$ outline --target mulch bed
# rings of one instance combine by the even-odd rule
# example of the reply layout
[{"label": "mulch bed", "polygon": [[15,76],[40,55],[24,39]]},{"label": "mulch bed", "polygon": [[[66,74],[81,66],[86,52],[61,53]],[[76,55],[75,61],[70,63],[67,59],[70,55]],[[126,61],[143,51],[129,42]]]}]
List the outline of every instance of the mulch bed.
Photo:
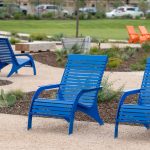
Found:
[{"label": "mulch bed", "polygon": [[[42,52],[33,54],[33,56],[34,60],[35,60],[41,63],[51,66],[55,67],[64,68],[64,66],[59,64],[58,63],[56,60],[56,53],[51,51],[47,51],[49,52]],[[140,60],[145,53],[141,51],[139,52],[132,57],[131,57],[126,61],[125,61],[117,68],[113,68],[111,69],[107,67],[106,70],[107,71],[115,71],[124,72],[128,72],[132,71],[130,67],[132,63],[133,64],[134,64]]]},{"label": "mulch bed", "polygon": [[12,82],[7,80],[0,80],[0,86],[2,86],[12,84]]},{"label": "mulch bed", "polygon": [[[33,97],[34,92],[29,92],[31,93],[26,93],[23,99],[17,100],[16,104],[14,106],[5,108],[0,108],[0,113],[10,114],[21,115],[26,115],[28,114],[28,110],[30,106],[32,95]],[[115,118],[118,105],[119,101],[120,100],[111,100],[113,101],[100,103],[99,102],[98,107],[99,111],[101,116],[104,121],[105,122],[109,123],[113,123],[115,122]],[[80,112],[77,112],[75,118],[76,120],[83,121],[94,121],[86,115]],[[56,91],[45,91],[47,92],[43,92],[40,97],[49,98],[54,98]],[[135,103],[136,101],[137,96],[131,96],[125,101],[128,103]]]}]

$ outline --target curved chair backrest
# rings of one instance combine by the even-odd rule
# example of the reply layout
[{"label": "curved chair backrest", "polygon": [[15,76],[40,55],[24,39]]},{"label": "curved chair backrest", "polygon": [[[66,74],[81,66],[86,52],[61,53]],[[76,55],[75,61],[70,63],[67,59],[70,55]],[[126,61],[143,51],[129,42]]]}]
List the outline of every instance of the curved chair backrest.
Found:
[{"label": "curved chair backrest", "polygon": [[[58,97],[59,97],[64,100],[75,100],[76,97],[79,92],[83,89],[87,89],[100,87],[101,82],[105,68],[106,68],[107,60],[108,59],[107,56],[103,56],[93,55],[94,56],[88,55],[75,55],[71,54],[73,55],[69,55],[67,64],[65,69],[64,74],[62,78],[61,84],[62,84],[58,92]],[[87,103],[92,105],[94,100],[97,98],[97,92],[91,92],[80,98],[80,102]]]},{"label": "curved chair backrest", "polygon": [[0,38],[0,62],[3,63],[8,63],[8,64],[13,62],[14,60],[16,63],[16,59],[13,51],[9,41],[7,38]]},{"label": "curved chair backrest", "polygon": [[142,35],[148,34],[148,32],[146,28],[144,27],[146,26],[139,26],[139,29]]},{"label": "curved chair backrest", "polygon": [[139,97],[139,104],[144,105],[145,104],[146,105],[150,105],[150,57],[149,59],[148,57],[146,66],[143,79],[142,83],[141,90]]},{"label": "curved chair backrest", "polygon": [[129,35],[136,34],[136,33],[133,26],[126,26],[126,27],[128,31]]}]

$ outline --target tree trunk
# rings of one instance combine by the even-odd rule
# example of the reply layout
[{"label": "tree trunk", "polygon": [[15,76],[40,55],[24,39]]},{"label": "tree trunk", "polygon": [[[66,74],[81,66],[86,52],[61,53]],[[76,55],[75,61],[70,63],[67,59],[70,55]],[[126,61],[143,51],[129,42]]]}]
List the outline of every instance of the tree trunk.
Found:
[{"label": "tree trunk", "polygon": [[80,36],[79,35],[79,0],[76,0],[76,37]]},{"label": "tree trunk", "polygon": [[126,4],[129,4],[130,2],[130,0],[126,0]]}]

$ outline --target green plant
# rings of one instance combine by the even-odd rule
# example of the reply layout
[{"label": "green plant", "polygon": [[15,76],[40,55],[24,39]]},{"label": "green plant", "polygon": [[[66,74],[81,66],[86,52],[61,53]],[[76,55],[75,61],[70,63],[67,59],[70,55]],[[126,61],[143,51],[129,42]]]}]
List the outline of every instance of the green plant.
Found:
[{"label": "green plant", "polygon": [[24,14],[20,12],[17,12],[13,14],[13,18],[17,20],[22,19],[26,18],[25,17]]},{"label": "green plant", "polygon": [[144,56],[140,61],[134,64],[133,64],[130,66],[132,70],[140,71],[145,69],[146,62],[147,58],[147,56]]},{"label": "green plant", "polygon": [[20,43],[20,40],[12,37],[10,40],[10,43],[13,44]]},{"label": "green plant", "polygon": [[124,52],[128,55],[130,56],[128,57],[132,57],[139,49],[138,48],[126,47],[125,49],[124,47]]},{"label": "green plant", "polygon": [[92,37],[91,40],[91,42],[95,43],[99,43],[100,42],[98,38],[96,37]]},{"label": "green plant", "polygon": [[136,64],[131,64],[131,69],[135,71],[140,71],[145,69],[145,65],[144,64],[134,63]]},{"label": "green plant", "polygon": [[15,95],[16,97],[16,99],[20,99],[23,98],[24,94],[21,90],[17,89],[18,90],[11,90],[7,92],[7,95]]},{"label": "green plant", "polygon": [[98,19],[102,19],[106,18],[105,12],[97,12],[96,15],[97,20]]},{"label": "green plant", "polygon": [[150,13],[149,13],[147,14],[146,15],[146,19],[150,19]]},{"label": "green plant", "polygon": [[46,34],[42,34],[38,33],[40,34],[31,34],[30,37],[31,40],[40,40],[38,41],[46,40],[47,39],[47,35]]},{"label": "green plant", "polygon": [[58,33],[60,34],[55,34],[54,36],[49,39],[52,41],[61,41],[61,40],[64,36],[64,34],[62,33]]},{"label": "green plant", "polygon": [[101,50],[100,50],[96,47],[92,47],[90,50],[89,54],[94,55],[101,55]]},{"label": "green plant", "polygon": [[111,68],[116,68],[120,66],[122,62],[122,60],[118,58],[112,57],[110,59],[109,57],[108,67]]},{"label": "green plant", "polygon": [[53,18],[55,14],[51,12],[49,12],[44,14],[43,13],[42,18],[47,19],[52,19]]},{"label": "green plant", "polygon": [[0,107],[9,107],[10,105],[10,107],[14,105],[18,98],[22,98],[23,96],[23,92],[22,92],[19,90],[15,91],[11,91],[7,93],[5,93],[3,89],[0,91]]},{"label": "green plant", "polygon": [[142,49],[146,52],[150,52],[150,42],[146,42],[142,44]]},{"label": "green plant", "polygon": [[39,20],[40,18],[36,15],[27,14],[25,17],[26,19],[31,20]]},{"label": "green plant", "polygon": [[67,52],[69,54],[81,54],[82,52],[82,50],[78,44],[74,44],[71,49],[68,49]]},{"label": "green plant", "polygon": [[105,77],[104,77],[102,81],[102,87],[103,87],[101,91],[99,91],[98,96],[98,102],[108,102],[112,100],[116,99],[120,96],[123,89],[123,86],[119,87],[117,90],[113,90],[113,86],[114,82],[109,82],[108,79],[109,81],[109,76]]},{"label": "green plant", "polygon": [[124,53],[119,57],[124,61],[126,61],[130,58],[128,54]]},{"label": "green plant", "polygon": [[64,66],[66,62],[67,56],[67,50],[63,49],[59,50],[57,50],[56,53],[56,60],[60,66]]}]

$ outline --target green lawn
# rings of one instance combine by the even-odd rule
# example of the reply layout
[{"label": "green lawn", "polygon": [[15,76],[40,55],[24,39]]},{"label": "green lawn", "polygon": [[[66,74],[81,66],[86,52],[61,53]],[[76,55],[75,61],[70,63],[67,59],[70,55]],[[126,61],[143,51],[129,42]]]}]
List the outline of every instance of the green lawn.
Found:
[{"label": "green lawn", "polygon": [[[45,33],[48,35],[52,35],[56,34],[63,33],[68,36],[74,36],[75,34],[75,21],[69,20],[1,20],[0,23],[0,32],[1,30],[6,31],[14,31],[24,33]],[[137,29],[138,25],[145,25],[149,30],[150,32],[150,20],[124,20],[119,19],[113,20],[108,20],[104,19],[106,20],[84,20],[80,21],[80,34],[85,35],[89,35],[93,37],[97,37],[101,39],[127,39],[128,37],[128,35],[125,26],[128,25],[132,25],[136,26]]]}]

